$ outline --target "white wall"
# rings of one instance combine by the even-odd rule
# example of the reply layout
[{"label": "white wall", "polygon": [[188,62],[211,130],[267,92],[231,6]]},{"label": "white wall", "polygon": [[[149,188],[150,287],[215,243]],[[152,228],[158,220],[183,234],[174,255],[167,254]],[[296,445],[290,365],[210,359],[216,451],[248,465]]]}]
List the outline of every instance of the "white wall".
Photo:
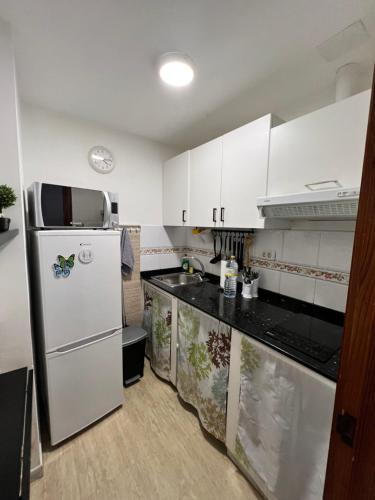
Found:
[{"label": "white wall", "polygon": [[[26,366],[31,368],[33,364],[27,272],[23,203],[22,199],[18,120],[17,113],[17,96],[10,28],[0,19],[0,138],[1,150],[0,175],[0,184],[7,184],[13,187],[17,195],[17,204],[6,211],[6,215],[11,218],[11,228],[19,230],[19,234],[6,244],[0,247],[0,373]],[[40,466],[41,462],[38,432],[34,400],[32,462],[32,467]]]},{"label": "white wall", "polygon": [[[23,103],[21,107],[21,121],[25,186],[28,187],[34,180],[118,192],[120,196],[119,211],[121,224],[139,224],[162,225],[162,163],[176,153],[175,149],[134,135],[116,131],[92,123]],[[105,175],[97,173],[89,166],[87,159],[89,149],[96,144],[108,147],[114,155],[116,166],[113,172]]]}]

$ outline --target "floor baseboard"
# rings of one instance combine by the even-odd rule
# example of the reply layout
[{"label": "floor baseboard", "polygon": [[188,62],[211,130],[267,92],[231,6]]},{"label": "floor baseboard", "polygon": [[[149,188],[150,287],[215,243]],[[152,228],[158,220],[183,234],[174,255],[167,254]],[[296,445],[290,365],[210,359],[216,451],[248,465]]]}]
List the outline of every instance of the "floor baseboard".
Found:
[{"label": "floor baseboard", "polygon": [[30,470],[30,480],[33,481],[39,479],[43,477],[43,465],[39,465]]}]

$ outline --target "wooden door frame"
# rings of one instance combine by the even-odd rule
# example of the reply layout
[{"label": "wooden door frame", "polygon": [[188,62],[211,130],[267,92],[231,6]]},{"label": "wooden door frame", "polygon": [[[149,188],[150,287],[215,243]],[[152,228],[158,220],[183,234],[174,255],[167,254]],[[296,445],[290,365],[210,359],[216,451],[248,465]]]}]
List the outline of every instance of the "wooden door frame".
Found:
[{"label": "wooden door frame", "polygon": [[[358,214],[355,233],[351,271],[339,374],[335,402],[324,495],[324,500],[375,499],[375,493],[375,101],[375,77],[373,83],[362,178]],[[342,431],[346,425],[346,435],[339,432],[338,421]],[[353,437],[352,445],[346,443]],[[345,420],[339,415],[345,415]]]}]

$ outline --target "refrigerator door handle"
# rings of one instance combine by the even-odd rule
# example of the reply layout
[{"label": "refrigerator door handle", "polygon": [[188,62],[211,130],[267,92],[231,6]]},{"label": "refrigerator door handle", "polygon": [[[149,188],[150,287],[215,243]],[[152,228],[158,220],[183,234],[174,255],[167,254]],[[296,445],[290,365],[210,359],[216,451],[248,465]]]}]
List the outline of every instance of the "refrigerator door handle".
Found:
[{"label": "refrigerator door handle", "polygon": [[54,351],[47,353],[48,357],[52,357],[69,353],[88,346],[102,341],[110,338],[116,335],[121,334],[121,328],[118,328],[105,332],[99,334],[70,344],[59,348]]}]

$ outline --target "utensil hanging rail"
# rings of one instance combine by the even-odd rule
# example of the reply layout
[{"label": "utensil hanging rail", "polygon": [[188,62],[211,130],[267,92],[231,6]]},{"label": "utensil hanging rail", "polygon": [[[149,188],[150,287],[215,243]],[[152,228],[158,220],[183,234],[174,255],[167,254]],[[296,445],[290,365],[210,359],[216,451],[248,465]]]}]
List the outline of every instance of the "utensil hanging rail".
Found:
[{"label": "utensil hanging rail", "polygon": [[217,233],[234,233],[251,234],[255,234],[255,230],[253,229],[245,229],[247,230],[239,229],[234,229],[218,228],[214,228],[216,229],[211,229],[212,234]]}]

